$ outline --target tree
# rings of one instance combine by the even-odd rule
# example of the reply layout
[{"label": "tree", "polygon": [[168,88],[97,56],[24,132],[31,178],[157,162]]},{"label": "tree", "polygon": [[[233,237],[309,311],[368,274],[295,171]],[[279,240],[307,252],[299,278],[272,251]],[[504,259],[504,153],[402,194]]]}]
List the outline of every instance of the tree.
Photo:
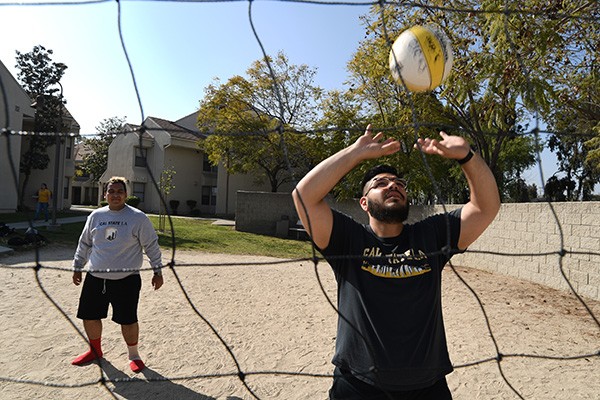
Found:
[{"label": "tree", "polygon": [[[527,134],[529,111],[533,109],[547,110],[548,105],[543,96],[548,90],[543,79],[534,74],[526,76],[521,69],[535,67],[538,61],[527,58],[536,53],[523,36],[535,34],[537,27],[521,21],[521,15],[511,14],[507,17],[501,13],[472,13],[467,19],[463,12],[442,12],[435,8],[421,7],[387,7],[383,11],[377,5],[364,17],[366,36],[348,65],[350,92],[363,104],[361,112],[377,126],[389,129],[403,144],[405,153],[392,161],[411,178],[411,192],[426,202],[441,196],[440,200],[465,198],[466,184],[458,166],[444,160],[421,156],[412,146],[417,136],[434,134],[438,130],[466,136],[492,169],[502,193],[506,198],[508,184],[518,178],[523,171],[534,164],[536,147],[533,136]],[[388,65],[389,50],[392,42],[405,28],[418,25],[434,24],[444,31],[453,43],[455,60],[452,74],[443,86],[429,93],[408,93],[392,80]],[[472,1],[432,1],[429,5],[458,10],[482,8],[481,2]],[[484,6],[497,9],[503,7],[503,2],[487,1]],[[525,58],[524,66],[519,64],[517,53]],[[516,44],[511,41],[512,36],[519,39]],[[428,168],[424,168],[423,161],[427,162]]]},{"label": "tree", "polygon": [[522,178],[518,178],[508,183],[507,188],[507,196],[504,202],[516,202],[520,203],[525,202],[529,202],[537,198],[537,186],[533,184],[528,185]]},{"label": "tree", "polygon": [[[522,172],[534,163],[534,154],[536,150],[535,131],[530,129],[532,120],[538,117],[547,123],[559,102],[558,93],[571,91],[580,100],[577,106],[582,111],[587,106],[585,120],[598,121],[589,116],[591,106],[599,104],[597,95],[591,95],[589,88],[598,88],[597,55],[598,32],[596,28],[598,9],[595,2],[582,0],[567,2],[528,0],[517,3],[491,0],[487,1],[432,1],[415,5],[390,6],[383,9],[376,5],[365,17],[366,36],[349,64],[351,92],[363,100],[362,115],[367,115],[381,127],[395,128],[402,141],[412,140],[406,133],[422,134],[422,127],[427,126],[428,135],[438,126],[466,136],[482,155],[494,173],[504,197],[508,196],[508,186],[519,178]],[[413,25],[430,23],[438,26],[449,36],[454,48],[454,68],[449,80],[434,92],[409,96],[391,81],[387,60],[392,40],[404,29]],[[600,147],[598,139],[587,144],[591,151]],[[560,117],[570,113],[566,108],[560,111]],[[431,173],[436,178],[436,170],[432,164]],[[422,187],[423,193],[427,194],[431,188]],[[414,112],[415,120],[405,118]],[[424,107],[429,108],[429,114],[425,114]],[[579,76],[576,71],[585,71]]]},{"label": "tree", "polygon": [[546,200],[551,201],[556,201],[563,202],[568,200],[567,194],[573,191],[575,187],[575,182],[565,177],[559,178],[554,175],[546,181],[545,188]]},{"label": "tree", "polygon": [[565,186],[566,193],[565,198],[566,201],[590,201],[592,196],[594,187],[600,180],[600,171],[596,170],[588,161],[588,153],[586,143],[586,139],[590,137],[573,132],[569,135],[565,131],[559,136],[555,134],[550,137],[548,144],[549,148],[556,154],[558,162],[558,171],[564,173],[562,180],[572,183]]},{"label": "tree", "polygon": [[595,128],[596,136],[593,138],[585,142],[585,145],[588,150],[588,155],[586,159],[586,162],[592,170],[596,173],[600,173],[600,122]]},{"label": "tree", "polygon": [[161,197],[162,197],[160,205],[159,222],[159,226],[158,230],[161,232],[165,232],[166,218],[165,209],[166,207],[168,196],[175,187],[173,180],[176,173],[174,166],[170,166],[162,171],[159,180],[158,185]]},{"label": "tree", "polygon": [[87,174],[96,182],[98,182],[103,173],[106,171],[108,159],[108,150],[111,143],[118,133],[124,131],[125,121],[125,117],[113,117],[104,119],[96,129],[97,137],[84,138],[82,142],[87,151],[84,155],[82,160],[81,169]]},{"label": "tree", "polygon": [[600,70],[596,53],[583,58],[589,60],[589,65],[579,65],[577,70],[569,74],[568,84],[558,83],[555,107],[549,124],[555,132],[548,141],[549,148],[556,154],[558,161],[558,171],[564,174],[564,178],[574,183],[566,194],[566,201],[575,201],[579,200],[588,201],[592,199],[594,186],[600,182]]},{"label": "tree", "polygon": [[[16,66],[19,70],[17,77],[23,88],[33,100],[36,109],[34,129],[37,132],[62,132],[62,109],[65,103],[61,93],[57,95],[60,89],[55,86],[60,84],[60,80],[67,68],[65,64],[52,61],[53,51],[37,44],[30,53],[22,53],[16,50]],[[42,170],[47,168],[50,160],[46,149],[55,143],[55,138],[50,136],[34,135],[29,138],[29,145],[21,156],[20,171],[25,177],[23,181],[19,195],[19,206],[23,208],[23,201],[30,175],[34,169]]]},{"label": "tree", "polygon": [[295,180],[295,176],[307,171],[314,162],[315,157],[308,136],[300,132],[312,126],[317,114],[316,105],[322,90],[312,84],[317,71],[305,65],[292,65],[284,54],[280,53],[273,59],[255,61],[247,71],[247,79],[240,76],[231,77],[225,84],[216,81],[205,89],[206,95],[200,105],[198,124],[199,130],[208,136],[199,144],[214,166],[222,161],[229,173],[247,173],[260,170],[259,181],[268,180],[272,191],[276,192],[282,184]]}]

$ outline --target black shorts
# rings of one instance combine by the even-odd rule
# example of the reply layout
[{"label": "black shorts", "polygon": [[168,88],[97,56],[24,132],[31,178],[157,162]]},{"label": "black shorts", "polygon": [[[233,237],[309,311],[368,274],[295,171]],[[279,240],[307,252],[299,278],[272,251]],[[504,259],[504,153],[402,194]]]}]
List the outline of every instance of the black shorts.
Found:
[{"label": "black shorts", "polygon": [[452,396],[445,378],[440,379],[432,386],[422,389],[405,391],[384,391],[366,383],[356,378],[348,371],[336,367],[334,373],[334,381],[329,393],[329,400],[431,400],[451,400]]},{"label": "black shorts", "polygon": [[107,317],[109,304],[112,305],[113,314],[112,321],[122,325],[128,325],[138,322],[137,311],[139,299],[139,295],[141,288],[141,278],[139,274],[134,274],[119,280],[102,279],[87,273],[83,285],[80,297],[77,318],[84,320],[99,320]]}]

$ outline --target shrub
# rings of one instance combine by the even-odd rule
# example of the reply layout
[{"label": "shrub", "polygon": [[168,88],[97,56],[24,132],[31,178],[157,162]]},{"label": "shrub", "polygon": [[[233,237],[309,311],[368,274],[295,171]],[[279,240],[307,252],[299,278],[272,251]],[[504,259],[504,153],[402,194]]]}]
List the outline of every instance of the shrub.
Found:
[{"label": "shrub", "polygon": [[170,206],[172,211],[173,215],[177,215],[177,210],[180,203],[180,201],[176,200],[170,200],[169,203]]},{"label": "shrub", "polygon": [[139,197],[131,195],[133,196],[127,196],[125,203],[126,201],[126,204],[131,206],[137,208],[141,200]]},{"label": "shrub", "polygon": [[196,200],[187,200],[186,203],[190,209],[190,216],[195,216],[194,213],[197,202]]},{"label": "shrub", "polygon": [[105,200],[103,200],[100,202],[100,206],[103,207],[108,205],[108,202]]}]

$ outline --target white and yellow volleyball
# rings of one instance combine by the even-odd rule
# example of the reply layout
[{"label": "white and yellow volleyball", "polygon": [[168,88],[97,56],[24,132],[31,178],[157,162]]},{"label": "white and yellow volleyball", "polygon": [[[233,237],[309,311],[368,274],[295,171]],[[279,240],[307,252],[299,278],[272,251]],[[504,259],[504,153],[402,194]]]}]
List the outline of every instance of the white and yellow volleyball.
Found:
[{"label": "white and yellow volleyball", "polygon": [[430,91],[441,85],[451,72],[453,60],[452,47],[448,38],[443,32],[431,26],[413,26],[400,34],[393,44],[389,57],[389,66],[394,80],[399,83],[403,82],[410,91],[417,92]]}]

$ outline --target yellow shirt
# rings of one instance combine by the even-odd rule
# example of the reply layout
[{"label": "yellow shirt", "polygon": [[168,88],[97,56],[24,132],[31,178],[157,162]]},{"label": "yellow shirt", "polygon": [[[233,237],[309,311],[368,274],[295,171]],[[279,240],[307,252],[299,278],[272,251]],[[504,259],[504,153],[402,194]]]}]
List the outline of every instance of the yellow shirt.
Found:
[{"label": "yellow shirt", "polygon": [[43,203],[48,203],[51,196],[51,193],[49,189],[40,189],[38,192],[38,202]]}]

